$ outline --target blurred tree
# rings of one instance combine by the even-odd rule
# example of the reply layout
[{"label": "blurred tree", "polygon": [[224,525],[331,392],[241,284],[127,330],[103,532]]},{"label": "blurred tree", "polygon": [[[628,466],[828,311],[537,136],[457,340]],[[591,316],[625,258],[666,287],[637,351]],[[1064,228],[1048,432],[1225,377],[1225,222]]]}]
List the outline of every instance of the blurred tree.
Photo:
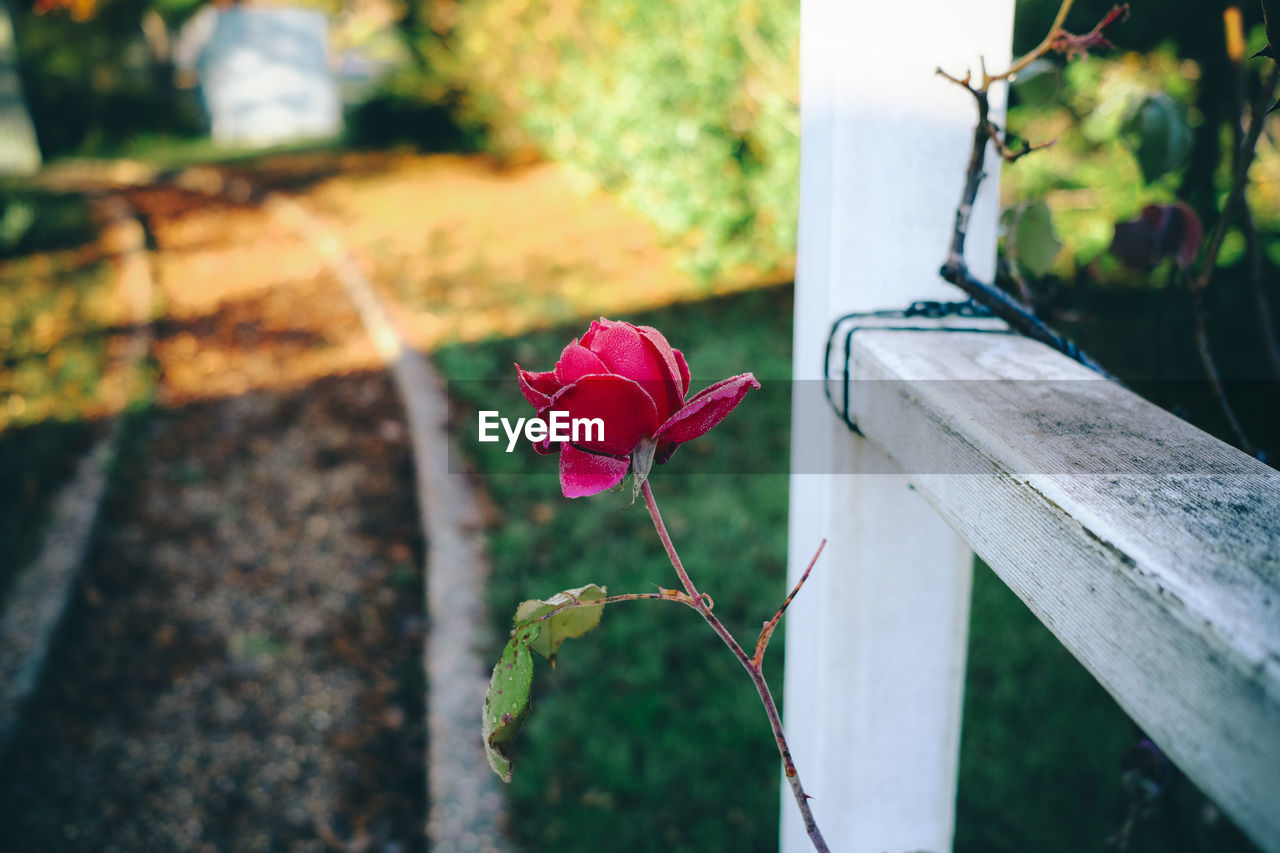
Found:
[{"label": "blurred tree", "polygon": [[10,11],[6,0],[0,0],[0,174],[28,174],[38,170],[41,161],[40,154],[17,68],[17,47]]},{"label": "blurred tree", "polygon": [[45,157],[73,154],[113,154],[125,145],[156,136],[184,136],[200,131],[199,113],[172,88],[168,51],[168,29],[195,5],[191,0],[34,0],[16,0],[14,11],[20,55],[20,69],[27,93],[31,113]]},{"label": "blurred tree", "polygon": [[413,20],[427,31],[422,51],[427,63],[456,91],[465,114],[486,124],[493,144],[510,152],[532,147],[573,166],[653,219],[673,239],[682,241],[694,270],[711,279],[745,267],[787,275],[793,258],[798,165],[798,10],[795,4],[763,0],[711,0],[696,4],[611,0],[529,3],[518,0],[473,0],[457,4],[421,4]]}]

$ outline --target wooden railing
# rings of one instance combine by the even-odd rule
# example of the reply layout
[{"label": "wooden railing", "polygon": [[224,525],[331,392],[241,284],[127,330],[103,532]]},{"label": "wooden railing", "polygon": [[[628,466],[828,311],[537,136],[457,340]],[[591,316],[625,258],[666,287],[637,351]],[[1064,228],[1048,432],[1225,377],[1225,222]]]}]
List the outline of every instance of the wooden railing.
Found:
[{"label": "wooden railing", "polygon": [[[1264,850],[1280,851],[1280,474],[1040,344],[1012,335],[986,332],[877,330],[873,319],[831,354],[832,398],[842,405],[848,378],[850,430],[822,393],[827,332],[841,313],[903,307],[914,300],[961,298],[937,278],[963,176],[974,116],[971,100],[932,76],[938,64],[960,72],[981,53],[993,69],[1008,56],[1012,3],[930,0],[910,6],[911,26],[876,20],[899,12],[833,0],[807,0],[802,8],[802,207],[797,293],[790,566],[802,571],[820,537],[831,539],[819,567],[788,615],[785,724],[818,821],[834,850],[867,852],[951,849],[972,556],[976,551],[1174,761]],[[973,272],[989,276],[994,254],[994,174],[981,194],[968,241]],[[784,802],[783,848],[804,851],[808,839]],[[975,326],[975,320],[912,321],[909,326]]]}]

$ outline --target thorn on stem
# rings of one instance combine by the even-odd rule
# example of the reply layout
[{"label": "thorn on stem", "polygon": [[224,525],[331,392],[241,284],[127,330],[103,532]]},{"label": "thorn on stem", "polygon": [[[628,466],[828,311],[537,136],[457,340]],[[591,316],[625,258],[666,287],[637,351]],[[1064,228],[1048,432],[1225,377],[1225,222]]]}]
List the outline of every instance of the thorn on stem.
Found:
[{"label": "thorn on stem", "polygon": [[824,537],[815,553],[798,582],[789,594],[771,620],[764,623],[758,639],[752,662],[759,669],[762,665],[763,657],[769,641],[782,615],[804,584],[827,543]]}]

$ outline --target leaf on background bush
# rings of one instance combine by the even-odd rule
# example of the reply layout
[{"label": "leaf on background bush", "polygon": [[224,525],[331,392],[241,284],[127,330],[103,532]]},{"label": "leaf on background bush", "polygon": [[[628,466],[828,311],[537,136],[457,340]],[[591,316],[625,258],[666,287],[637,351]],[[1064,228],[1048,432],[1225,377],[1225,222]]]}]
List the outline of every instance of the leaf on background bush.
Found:
[{"label": "leaf on background bush", "polygon": [[1174,100],[1165,94],[1157,94],[1148,97],[1140,103],[1126,125],[1126,131],[1136,136],[1135,153],[1145,182],[1149,183],[1181,166],[1189,154],[1192,142],[1192,131],[1182,111]]},{"label": "leaf on background bush", "polygon": [[1013,82],[1013,91],[1017,93],[1019,103],[1030,105],[1045,105],[1055,101],[1059,96],[1062,85],[1062,75],[1060,67],[1054,62],[1042,58],[1036,60],[1019,72]]},{"label": "leaf on background bush", "polygon": [[1128,266],[1143,269],[1153,268],[1167,257],[1173,256],[1179,267],[1186,270],[1194,261],[1203,238],[1203,229],[1197,214],[1186,204],[1180,202],[1170,205],[1147,205],[1136,220],[1116,224],[1110,252]]},{"label": "leaf on background bush", "polygon": [[1043,201],[1036,201],[1014,208],[1011,230],[1013,240],[1010,246],[1016,262],[1029,273],[1037,277],[1046,275],[1063,246],[1054,228],[1051,211]]},{"label": "leaf on background bush", "polygon": [[0,248],[8,249],[16,246],[31,229],[37,218],[36,210],[32,205],[20,200],[12,200],[0,206]]},{"label": "leaf on background bush", "polygon": [[533,624],[541,627],[539,635],[531,642],[530,648],[550,661],[554,665],[559,646],[567,639],[580,637],[597,626],[600,621],[604,605],[569,607],[545,620],[538,622],[533,621],[546,614],[573,601],[594,601],[606,598],[606,588],[594,584],[590,584],[579,588],[563,591],[545,600],[528,600],[521,603],[517,609],[514,620],[518,630],[525,625]]},{"label": "leaf on background bush", "polygon": [[491,767],[506,782],[510,782],[513,766],[508,750],[528,712],[533,668],[533,656],[529,647],[539,636],[541,625],[535,623],[518,630],[505,647],[494,669],[484,704],[482,728],[486,751]]}]

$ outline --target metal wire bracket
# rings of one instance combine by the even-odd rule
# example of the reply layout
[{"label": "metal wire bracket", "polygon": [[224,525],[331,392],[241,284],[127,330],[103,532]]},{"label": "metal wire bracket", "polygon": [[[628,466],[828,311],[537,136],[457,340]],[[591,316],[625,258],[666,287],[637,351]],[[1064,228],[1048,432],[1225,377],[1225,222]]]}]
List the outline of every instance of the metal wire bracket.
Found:
[{"label": "metal wire bracket", "polygon": [[[862,434],[851,414],[851,393],[850,364],[853,335],[863,329],[902,331],[926,331],[971,332],[1010,334],[1011,330],[986,327],[956,327],[865,323],[866,320],[960,317],[985,319],[996,316],[989,308],[972,300],[948,302],[932,300],[915,301],[905,308],[847,313],[833,321],[824,353],[823,373],[824,393],[835,411],[853,432]],[[844,333],[842,399],[839,403],[832,396],[830,371],[832,350],[838,335]]]}]

